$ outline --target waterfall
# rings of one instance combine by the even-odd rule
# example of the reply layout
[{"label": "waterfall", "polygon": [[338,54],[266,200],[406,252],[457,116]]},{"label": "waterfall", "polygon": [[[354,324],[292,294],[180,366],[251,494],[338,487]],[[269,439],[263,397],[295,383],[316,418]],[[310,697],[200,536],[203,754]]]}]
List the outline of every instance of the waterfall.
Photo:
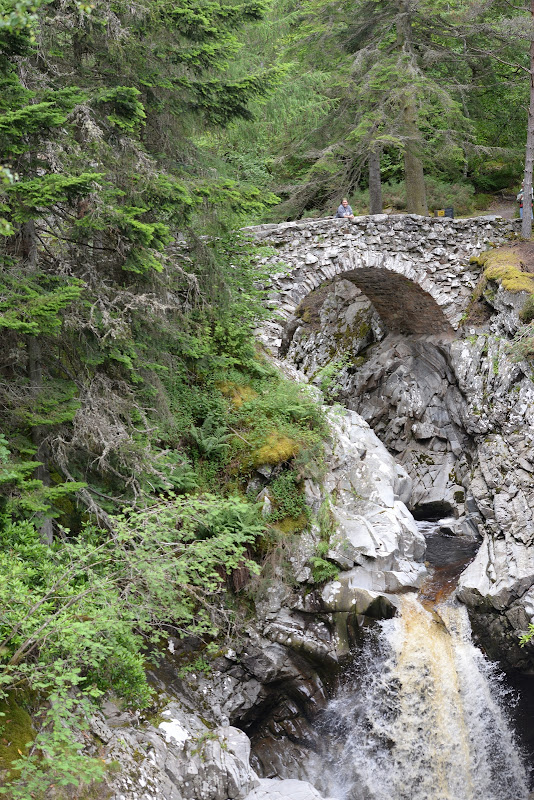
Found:
[{"label": "waterfall", "polygon": [[529,796],[528,777],[505,710],[511,700],[498,671],[471,641],[470,626],[466,610],[450,599],[430,610],[424,607],[415,596],[404,595],[399,617],[378,624],[339,694],[330,704],[321,725],[324,752],[319,753],[312,766],[315,784],[328,796],[341,800],[526,800]]}]

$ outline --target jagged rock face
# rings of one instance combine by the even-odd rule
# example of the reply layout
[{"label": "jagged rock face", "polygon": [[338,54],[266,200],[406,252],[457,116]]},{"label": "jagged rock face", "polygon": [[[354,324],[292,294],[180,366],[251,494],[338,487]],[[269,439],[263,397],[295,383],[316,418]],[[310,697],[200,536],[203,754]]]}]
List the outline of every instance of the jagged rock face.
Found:
[{"label": "jagged rock face", "polygon": [[336,500],[332,505],[332,512],[335,522],[335,532],[331,538],[328,556],[344,570],[337,582],[343,586],[343,596],[328,586],[322,591],[323,601],[327,596],[331,608],[340,611],[351,611],[350,603],[357,604],[361,597],[351,596],[351,588],[390,593],[409,588],[419,588],[426,573],[422,560],[425,552],[425,543],[404,503],[411,496],[412,482],[405,470],[393,460],[385,448],[361,417],[353,412],[342,414],[334,410],[330,415],[330,421],[336,432],[335,446],[328,457],[329,471],[324,482],[324,490]]},{"label": "jagged rock face", "polygon": [[258,778],[250,765],[250,741],[243,731],[230,726],[209,728],[181,702],[177,700],[168,705],[161,713],[162,721],[158,724],[135,727],[133,715],[127,721],[110,702],[104,705],[103,712],[96,715],[90,722],[93,734],[104,744],[106,758],[120,766],[120,772],[108,775],[105,787],[99,786],[99,796],[119,800],[239,800],[323,800],[322,796],[309,783],[296,780],[282,781]]},{"label": "jagged rock face", "polygon": [[[454,515],[453,531],[463,535],[484,536],[483,545],[461,579],[458,595],[477,614],[474,623],[488,650],[515,666],[532,669],[532,654],[518,646],[518,637],[534,618],[534,465],[532,446],[534,442],[534,387],[530,365],[511,362],[507,342],[519,325],[517,314],[525,298],[500,289],[486,293],[486,303],[493,311],[490,321],[454,341],[438,343],[430,337],[389,335],[371,345],[356,345],[353,361],[338,347],[340,326],[346,325],[346,313],[354,301],[350,293],[343,302],[343,287],[338,287],[324,300],[327,308],[335,306],[337,315],[330,326],[309,331],[303,321],[287,344],[287,358],[304,371],[314,384],[324,384],[324,374],[329,375],[331,396],[361,414],[414,481],[409,507],[419,517]],[[314,347],[313,361],[307,354]]]},{"label": "jagged rock face", "polygon": [[[446,516],[452,514],[462,518],[458,532],[476,536],[479,516],[476,508],[469,504],[462,482],[469,471],[473,460],[474,447],[465,427],[465,422],[471,413],[464,394],[459,390],[450,354],[451,345],[437,344],[426,338],[394,335],[376,337],[373,348],[357,340],[354,358],[343,352],[339,331],[346,326],[346,311],[352,304],[352,297],[342,301],[347,282],[343,280],[325,301],[325,305],[336,303],[336,319],[332,326],[324,325],[321,346],[317,347],[317,340],[307,336],[303,325],[288,349],[287,358],[304,371],[314,384],[324,385],[324,374],[330,374],[330,392],[332,397],[360,414],[409,474],[413,484],[409,501],[410,508],[421,516]],[[313,347],[316,370],[312,371],[307,354]],[[332,361],[337,366],[337,370],[327,370]],[[367,347],[364,359],[359,354]]]},{"label": "jagged rock face", "polygon": [[243,731],[228,726],[211,729],[184,703],[177,700],[168,705],[161,713],[159,722],[137,726],[135,716],[122,713],[109,701],[90,722],[92,733],[103,743],[106,760],[119,765],[121,771],[109,773],[106,782],[109,793],[100,795],[109,797],[111,792],[116,800],[139,798],[147,800],[239,800],[260,784],[249,763],[250,743]]},{"label": "jagged rock face", "polygon": [[328,557],[339,565],[339,577],[327,584],[316,584],[310,567],[322,535],[317,525],[299,540],[298,547],[290,556],[294,577],[289,583],[284,573],[275,569],[269,582],[256,588],[256,620],[248,628],[239,652],[230,652],[215,662],[210,676],[199,675],[185,680],[203,712],[218,725],[236,724],[252,737],[252,765],[263,777],[297,776],[306,780],[305,757],[315,738],[311,723],[317,712],[324,708],[340,668],[347,662],[366,619],[392,617],[397,607],[396,592],[419,588],[426,572],[423,562],[425,543],[403,501],[409,496],[411,481],[366,424],[355,412],[338,409],[329,412],[332,435],[326,454],[328,469],[322,487],[307,480],[305,490],[307,501],[315,515],[327,505],[330,516],[337,524],[328,544]]},{"label": "jagged rock face", "polygon": [[[211,661],[209,673],[179,670],[183,663],[180,642],[171,639],[166,659],[152,671],[152,682],[169,701],[155,722],[140,724],[109,704],[92,722],[93,735],[103,744],[106,758],[117,762],[122,769],[107,782],[115,800],[154,800],[159,796],[171,800],[323,800],[306,779],[309,750],[316,747],[313,719],[326,705],[340,668],[349,660],[352,649],[369,619],[391,617],[397,609],[397,592],[417,588],[427,572],[422,561],[425,543],[403,501],[410,495],[411,481],[362,418],[352,411],[340,409],[328,411],[332,434],[326,452],[328,467],[323,486],[307,480],[304,493],[313,513],[328,505],[328,514],[338,523],[330,536],[328,556],[340,566],[336,580],[316,583],[311,566],[323,533],[315,524],[290,556],[291,581],[283,569],[273,571],[272,579],[256,588],[256,617],[245,625],[237,645]],[[252,745],[251,768],[249,764],[250,741]]]}]

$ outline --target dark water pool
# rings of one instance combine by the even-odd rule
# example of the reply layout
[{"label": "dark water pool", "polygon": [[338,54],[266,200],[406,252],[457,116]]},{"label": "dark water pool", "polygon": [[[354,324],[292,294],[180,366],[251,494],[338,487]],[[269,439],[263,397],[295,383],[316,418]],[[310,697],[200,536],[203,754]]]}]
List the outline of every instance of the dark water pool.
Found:
[{"label": "dark water pool", "polygon": [[429,568],[429,575],[420,593],[423,604],[440,602],[452,593],[456,587],[460,575],[476,554],[481,542],[456,536],[443,532],[439,521],[419,521],[418,527],[425,537],[427,545],[425,560]]}]

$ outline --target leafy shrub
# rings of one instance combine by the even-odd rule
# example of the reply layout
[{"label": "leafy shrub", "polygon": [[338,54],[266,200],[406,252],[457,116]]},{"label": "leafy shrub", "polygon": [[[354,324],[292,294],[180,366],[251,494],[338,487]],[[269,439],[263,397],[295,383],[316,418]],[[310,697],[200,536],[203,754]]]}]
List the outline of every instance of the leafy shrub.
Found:
[{"label": "leafy shrub", "polygon": [[222,456],[229,448],[228,440],[230,436],[225,425],[212,416],[207,416],[201,427],[192,426],[190,430],[190,434],[200,454],[208,458],[217,458]]},{"label": "leafy shrub", "polygon": [[[431,177],[425,177],[428,207],[432,210],[452,206],[457,214],[471,214],[475,209],[474,189],[472,185],[467,183],[450,183]],[[384,207],[402,211],[406,209],[406,189],[404,181],[400,180],[382,183],[382,194]],[[355,190],[351,195],[351,204],[356,214],[368,214],[369,204],[369,190]]]},{"label": "leafy shrub", "polygon": [[229,457],[237,459],[241,470],[264,463],[278,464],[300,456],[305,452],[314,452],[318,458],[323,437],[327,435],[328,430],[321,407],[310,397],[302,387],[283,379],[277,374],[273,373],[251,382],[257,394],[245,401],[237,408],[233,409],[230,426],[236,436],[232,441],[232,450]]},{"label": "leafy shrub", "polygon": [[338,395],[339,388],[337,384],[337,380],[345,368],[351,361],[350,355],[346,354],[338,358],[333,359],[322,368],[319,371],[315,377],[320,381],[319,385],[327,400],[335,401]]},{"label": "leafy shrub", "polygon": [[339,568],[331,562],[319,556],[312,556],[310,559],[312,570],[312,574],[313,578],[316,583],[322,583],[336,578],[339,572]]},{"label": "leafy shrub", "polygon": [[270,515],[270,519],[274,521],[282,520],[287,517],[297,519],[303,515],[309,516],[309,510],[302,492],[297,484],[295,471],[290,470],[286,470],[271,483],[269,487],[270,493],[275,503],[275,508]]},{"label": "leafy shrub", "polygon": [[534,322],[530,322],[528,325],[524,325],[518,330],[509,346],[511,356],[514,361],[520,361],[525,360],[530,361],[534,361]]},{"label": "leafy shrub", "polygon": [[490,193],[498,191],[502,189],[507,189],[516,183],[518,175],[522,173],[523,166],[520,159],[510,151],[508,156],[503,155],[497,159],[489,159],[486,157],[481,157],[475,163],[471,174],[471,178],[477,190]]},{"label": "leafy shrub", "polygon": [[[152,696],[145,676],[146,642],[156,643],[170,631],[179,636],[190,633],[211,638],[218,635],[221,620],[227,630],[230,619],[222,607],[219,594],[224,574],[245,564],[252,573],[258,567],[246,559],[246,549],[263,532],[264,524],[256,507],[239,498],[207,495],[159,501],[145,510],[113,517],[111,534],[88,527],[76,538],[67,537],[52,548],[42,542],[39,533],[29,522],[14,522],[4,516],[0,533],[0,702],[16,687],[23,686],[43,700],[43,724],[32,745],[32,757],[16,763],[21,775],[10,788],[13,797],[27,798],[32,784],[55,779],[41,775],[39,763],[53,756],[58,784],[77,784],[83,775],[92,780],[97,773],[91,761],[77,756],[79,745],[73,731],[83,728],[83,720],[90,712],[90,705],[110,689],[130,706],[147,707]],[[14,790],[20,783],[22,795]]]},{"label": "leafy shrub", "polygon": [[427,194],[427,202],[430,210],[448,207],[453,207],[456,215],[470,214],[475,210],[474,197],[474,189],[471,184],[463,183],[449,183],[430,177],[425,177],[425,183]]}]

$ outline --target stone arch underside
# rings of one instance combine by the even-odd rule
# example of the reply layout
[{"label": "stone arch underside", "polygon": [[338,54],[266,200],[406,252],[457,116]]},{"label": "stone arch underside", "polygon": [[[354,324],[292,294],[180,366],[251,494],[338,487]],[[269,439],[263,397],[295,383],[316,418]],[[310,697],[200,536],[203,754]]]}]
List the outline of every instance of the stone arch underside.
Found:
[{"label": "stone arch underside", "polygon": [[413,334],[420,335],[453,334],[454,329],[435,299],[416,282],[402,274],[384,269],[366,267],[339,272],[338,275],[353,282],[371,302],[389,332],[407,335]]}]

